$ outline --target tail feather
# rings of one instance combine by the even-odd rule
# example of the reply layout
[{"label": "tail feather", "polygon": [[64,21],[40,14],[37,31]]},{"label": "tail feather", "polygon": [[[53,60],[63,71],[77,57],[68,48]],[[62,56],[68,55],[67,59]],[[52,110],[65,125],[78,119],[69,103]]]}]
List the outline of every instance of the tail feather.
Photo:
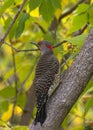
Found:
[{"label": "tail feather", "polygon": [[40,122],[41,126],[43,124],[46,118],[46,103],[44,103],[41,108],[38,109],[37,112],[35,120],[35,124],[36,126],[37,122]]}]

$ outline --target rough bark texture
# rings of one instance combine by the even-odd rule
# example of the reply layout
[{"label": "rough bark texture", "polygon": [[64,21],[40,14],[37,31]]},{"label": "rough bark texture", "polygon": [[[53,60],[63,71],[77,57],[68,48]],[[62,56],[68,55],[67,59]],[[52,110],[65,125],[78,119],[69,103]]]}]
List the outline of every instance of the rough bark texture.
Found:
[{"label": "rough bark texture", "polygon": [[88,82],[93,74],[93,29],[89,34],[85,41],[85,42],[80,52],[76,57],[72,65],[65,74],[60,85],[59,86],[57,90],[53,95],[49,101],[47,105],[47,118],[45,122],[42,127],[38,123],[35,127],[33,124],[30,126],[30,130],[59,130],[60,126],[60,125],[72,107],[77,100],[80,95],[83,91]]}]

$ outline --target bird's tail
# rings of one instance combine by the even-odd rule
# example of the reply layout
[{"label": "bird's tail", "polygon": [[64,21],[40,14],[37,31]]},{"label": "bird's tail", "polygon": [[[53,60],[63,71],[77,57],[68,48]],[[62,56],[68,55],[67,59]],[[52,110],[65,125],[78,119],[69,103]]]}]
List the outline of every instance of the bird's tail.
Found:
[{"label": "bird's tail", "polygon": [[45,103],[40,107],[42,108],[38,108],[36,115],[35,121],[35,125],[38,123],[36,122],[40,122],[41,126],[43,124],[46,118],[46,103]]}]

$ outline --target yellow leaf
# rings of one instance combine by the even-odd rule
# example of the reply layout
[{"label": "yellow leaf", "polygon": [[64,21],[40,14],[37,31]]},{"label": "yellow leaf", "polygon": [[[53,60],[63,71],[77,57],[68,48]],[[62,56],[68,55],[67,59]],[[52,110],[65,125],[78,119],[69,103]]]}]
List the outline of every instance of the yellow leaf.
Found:
[{"label": "yellow leaf", "polygon": [[30,12],[30,15],[34,17],[37,17],[38,19],[39,15],[39,8],[37,6],[37,8]]},{"label": "yellow leaf", "polygon": [[63,5],[66,6],[69,2],[69,0],[63,0],[62,3],[62,7]]},{"label": "yellow leaf", "polygon": [[70,45],[69,43],[64,43],[63,46],[64,51],[67,51]]},{"label": "yellow leaf", "polygon": [[[3,117],[1,117],[3,121],[7,121],[11,118],[13,109],[13,104],[10,104],[8,110],[1,116]],[[14,112],[14,114],[20,114],[22,111],[20,107],[16,106]]]},{"label": "yellow leaf", "polygon": [[61,16],[62,10],[61,9],[57,9],[55,13],[56,18],[59,19],[60,14]]}]

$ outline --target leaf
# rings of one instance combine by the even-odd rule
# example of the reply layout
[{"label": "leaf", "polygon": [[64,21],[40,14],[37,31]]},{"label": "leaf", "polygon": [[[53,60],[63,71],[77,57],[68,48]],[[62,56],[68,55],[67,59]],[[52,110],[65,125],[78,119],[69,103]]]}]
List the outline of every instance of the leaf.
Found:
[{"label": "leaf", "polygon": [[77,9],[77,13],[79,13],[86,12],[89,6],[90,5],[86,4],[82,3],[84,4],[80,4]]},{"label": "leaf", "polygon": [[57,8],[60,8],[61,10],[61,0],[51,0],[52,5]]},{"label": "leaf", "polygon": [[84,94],[88,92],[89,90],[89,92],[92,91],[93,91],[93,81],[91,80],[90,80],[87,85],[83,93]]},{"label": "leaf", "polygon": [[4,5],[0,7],[0,14],[2,14],[5,10],[6,12],[6,8],[7,10],[14,2],[14,0],[5,0],[4,4],[2,4]]},{"label": "leaf", "polygon": [[17,22],[15,22],[11,29],[9,34],[9,38],[12,39],[15,35],[17,26]]},{"label": "leaf", "polygon": [[13,130],[28,130],[30,129],[26,126],[15,126],[14,125]]},{"label": "leaf", "polygon": [[32,10],[33,10],[40,5],[42,0],[30,0],[29,3],[30,12]]},{"label": "leaf", "polygon": [[23,13],[19,21],[16,31],[15,37],[17,40],[18,36],[19,38],[22,33],[24,29],[26,20],[29,18],[29,14],[27,13]]},{"label": "leaf", "polygon": [[93,105],[93,97],[91,97],[87,103],[85,107],[86,113],[86,115],[89,110]]},{"label": "leaf", "polygon": [[92,3],[89,7],[88,11],[89,19],[90,24],[92,24],[93,26],[93,5]]},{"label": "leaf", "polygon": [[51,20],[53,17],[54,11],[55,11],[53,6],[50,0],[43,0],[40,6],[39,11],[40,13],[47,22]]},{"label": "leaf", "polygon": [[4,80],[6,81],[7,80],[11,77],[13,76],[14,72],[15,71],[11,68],[12,69],[7,72],[6,73],[4,76]]},{"label": "leaf", "polygon": [[4,112],[8,110],[8,104],[9,106],[8,101],[4,100],[2,100],[4,101],[0,100],[0,113]]},{"label": "leaf", "polygon": [[15,88],[11,87],[7,87],[3,89],[0,91],[0,97],[7,98],[5,99],[10,98],[11,98],[15,96]]},{"label": "leaf", "polygon": [[6,30],[10,24],[12,20],[13,19],[9,16],[5,22],[4,30],[5,29]]},{"label": "leaf", "polygon": [[76,31],[84,26],[88,21],[88,17],[87,13],[82,13],[78,15],[74,17],[74,18],[73,22],[72,27],[69,31],[69,33],[71,33],[75,31]]},{"label": "leaf", "polygon": [[26,95],[24,94],[20,94],[17,99],[17,105],[21,107],[22,108],[24,108],[24,106],[26,102]]},{"label": "leaf", "polygon": [[87,35],[83,34],[69,39],[66,40],[72,43],[72,44],[76,44],[80,47],[81,47],[85,40],[86,36]]}]

